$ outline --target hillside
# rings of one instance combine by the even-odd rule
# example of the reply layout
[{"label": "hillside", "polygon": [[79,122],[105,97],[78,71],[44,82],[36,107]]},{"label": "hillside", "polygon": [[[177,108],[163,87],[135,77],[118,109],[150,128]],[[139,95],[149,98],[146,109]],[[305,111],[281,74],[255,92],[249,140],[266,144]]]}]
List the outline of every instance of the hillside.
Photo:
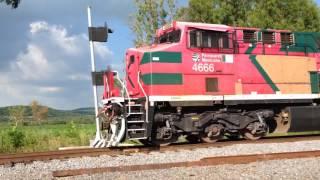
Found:
[{"label": "hillside", "polygon": [[[48,117],[51,118],[59,119],[63,119],[71,117],[76,117],[89,116],[93,116],[94,114],[94,108],[89,107],[87,108],[80,108],[72,110],[60,110],[52,108],[49,107],[48,112]],[[8,109],[11,107],[0,107],[0,121],[7,120],[9,115],[8,113]],[[32,111],[30,107],[31,106],[25,106],[26,110],[25,111],[25,116],[32,116]]]},{"label": "hillside", "polygon": [[73,113],[87,115],[94,115],[94,108],[93,107],[89,107],[87,108],[80,108],[72,110],[70,111]]}]

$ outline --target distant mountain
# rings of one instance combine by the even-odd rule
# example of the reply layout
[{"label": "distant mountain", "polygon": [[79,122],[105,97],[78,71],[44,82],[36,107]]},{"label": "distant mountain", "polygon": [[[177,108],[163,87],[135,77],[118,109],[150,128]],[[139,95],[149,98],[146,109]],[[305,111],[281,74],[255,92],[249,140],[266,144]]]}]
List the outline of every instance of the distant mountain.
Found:
[{"label": "distant mountain", "polygon": [[[60,110],[48,107],[48,117],[60,118],[71,117],[90,116],[94,116],[94,108],[90,107],[84,108],[80,108],[72,110]],[[11,107],[0,107],[0,122],[2,118],[3,119],[7,119],[9,115],[8,110]],[[25,106],[26,110],[25,111],[25,116],[32,116],[32,111],[30,107],[31,106]]]},{"label": "distant mountain", "polygon": [[72,110],[71,111],[71,112],[79,114],[90,115],[94,115],[94,113],[95,109],[92,107],[88,107],[86,108],[80,108]]}]

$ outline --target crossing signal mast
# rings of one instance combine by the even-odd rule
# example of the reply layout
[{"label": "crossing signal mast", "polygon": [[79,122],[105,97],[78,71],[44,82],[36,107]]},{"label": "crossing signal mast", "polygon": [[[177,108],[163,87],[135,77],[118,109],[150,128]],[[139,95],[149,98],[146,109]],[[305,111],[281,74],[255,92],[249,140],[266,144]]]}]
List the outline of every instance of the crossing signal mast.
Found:
[{"label": "crossing signal mast", "polygon": [[108,35],[109,33],[113,33],[113,30],[108,28],[107,24],[106,22],[104,27],[93,27],[92,23],[91,8],[89,5],[87,9],[88,15],[88,23],[89,43],[90,49],[91,65],[92,81],[94,100],[95,111],[96,129],[96,135],[93,143],[92,144],[94,145],[101,140],[101,135],[100,131],[101,131],[99,118],[98,117],[98,105],[97,88],[98,84],[97,82],[96,75],[100,72],[96,72],[95,63],[94,46],[94,42],[107,42],[108,40]]}]

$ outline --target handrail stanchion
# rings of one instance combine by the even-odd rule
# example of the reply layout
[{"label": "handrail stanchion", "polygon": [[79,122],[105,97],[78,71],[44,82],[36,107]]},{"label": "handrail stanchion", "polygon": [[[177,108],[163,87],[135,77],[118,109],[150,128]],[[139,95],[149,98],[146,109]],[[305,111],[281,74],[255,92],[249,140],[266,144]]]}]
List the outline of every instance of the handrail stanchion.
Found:
[{"label": "handrail stanchion", "polygon": [[[124,86],[124,82],[120,79],[119,74],[117,71],[113,71],[115,74],[116,72],[116,77],[120,83],[122,87],[125,91],[128,99],[128,114],[132,113],[131,112],[131,99],[127,89],[125,85]],[[128,118],[128,115],[127,116]]]},{"label": "handrail stanchion", "polygon": [[147,104],[146,109],[146,122],[148,123],[149,122],[148,117],[148,110],[149,102],[148,97],[142,86],[141,82],[140,81],[140,70],[138,73],[138,82],[139,86],[143,93],[146,99],[146,106]]}]

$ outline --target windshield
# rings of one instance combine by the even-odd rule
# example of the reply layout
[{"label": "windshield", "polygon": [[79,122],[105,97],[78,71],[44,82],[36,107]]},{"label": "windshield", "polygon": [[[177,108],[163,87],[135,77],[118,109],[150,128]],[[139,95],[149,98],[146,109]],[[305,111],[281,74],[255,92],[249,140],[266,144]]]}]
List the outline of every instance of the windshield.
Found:
[{"label": "windshield", "polygon": [[180,39],[181,31],[179,30],[176,30],[169,32],[162,35],[158,38],[157,43],[161,44],[164,43],[175,43],[180,41]]}]

